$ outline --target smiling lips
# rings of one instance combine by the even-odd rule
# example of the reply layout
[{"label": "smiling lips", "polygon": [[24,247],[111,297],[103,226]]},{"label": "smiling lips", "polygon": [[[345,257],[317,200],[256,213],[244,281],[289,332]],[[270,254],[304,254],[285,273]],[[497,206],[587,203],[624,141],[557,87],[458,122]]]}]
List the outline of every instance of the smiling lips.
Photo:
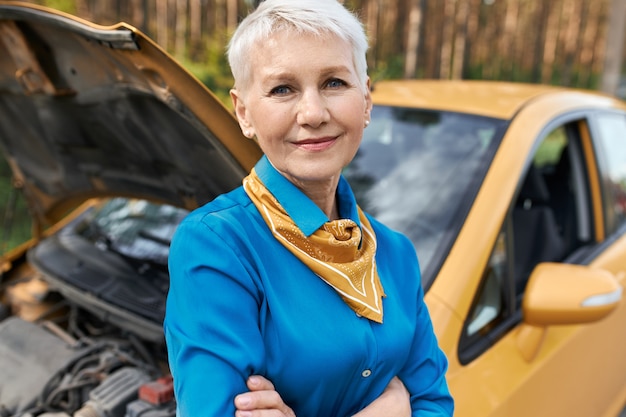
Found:
[{"label": "smiling lips", "polygon": [[317,138],[311,139],[307,139],[300,141],[294,142],[294,145],[301,149],[308,151],[318,152],[323,151],[331,147],[336,141],[338,137],[332,136],[333,137],[327,137]]}]

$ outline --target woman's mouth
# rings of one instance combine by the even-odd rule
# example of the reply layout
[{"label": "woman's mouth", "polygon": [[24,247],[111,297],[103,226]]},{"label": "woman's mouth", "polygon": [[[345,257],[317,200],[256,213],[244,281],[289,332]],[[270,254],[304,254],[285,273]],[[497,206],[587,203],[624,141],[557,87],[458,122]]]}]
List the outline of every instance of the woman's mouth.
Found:
[{"label": "woman's mouth", "polygon": [[301,149],[308,151],[314,152],[318,152],[323,151],[329,148],[336,142],[337,138],[335,137],[325,137],[321,138],[317,138],[307,139],[295,142],[294,145]]}]

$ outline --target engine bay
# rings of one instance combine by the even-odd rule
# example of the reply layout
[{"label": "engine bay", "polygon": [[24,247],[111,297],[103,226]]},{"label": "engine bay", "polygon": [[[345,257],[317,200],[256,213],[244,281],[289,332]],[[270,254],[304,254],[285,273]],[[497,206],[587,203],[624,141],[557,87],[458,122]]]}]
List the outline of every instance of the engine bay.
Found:
[{"label": "engine bay", "polygon": [[[81,228],[102,218],[103,207],[110,207],[110,200],[94,210],[88,210],[58,232],[38,242],[20,255],[2,265],[0,283],[0,417],[140,417],[170,417],[176,414],[172,383],[167,364],[167,355],[161,328],[168,282],[165,263],[117,249],[120,239],[109,234],[110,241],[100,248],[80,233]],[[137,215],[145,224],[147,210],[155,207],[145,206],[145,210]],[[64,240],[82,240],[81,245],[62,245]],[[134,293],[141,309],[127,303]],[[163,248],[149,252],[154,259],[154,253],[167,254]],[[171,221],[174,225],[184,213],[180,212]],[[144,313],[145,306],[157,306]],[[119,214],[120,204],[118,200],[115,212]],[[155,236],[149,236],[148,240],[154,244]],[[137,204],[126,199],[123,204]],[[157,230],[164,230],[161,225],[154,225]],[[128,229],[121,234],[128,239]],[[159,246],[168,246],[166,241]]]}]

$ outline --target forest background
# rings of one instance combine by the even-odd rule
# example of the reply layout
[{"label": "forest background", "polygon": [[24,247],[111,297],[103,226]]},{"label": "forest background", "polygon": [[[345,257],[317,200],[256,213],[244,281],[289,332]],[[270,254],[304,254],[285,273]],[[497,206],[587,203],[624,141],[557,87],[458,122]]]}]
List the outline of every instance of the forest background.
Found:
[{"label": "forest background", "polygon": [[[550,84],[601,90],[619,95],[626,17],[626,0],[344,0],[344,4],[358,15],[364,23],[370,39],[368,61],[371,78],[491,79]],[[226,94],[233,82],[225,58],[225,45],[236,24],[255,7],[255,0],[35,0],[30,2],[55,8],[78,16],[98,24],[107,25],[123,21],[136,27],[154,40],[230,105]]]},{"label": "forest background", "polygon": [[[501,80],[549,84],[600,90],[626,99],[626,82],[622,82],[626,10],[626,0],[344,0],[344,4],[358,15],[364,23],[370,40],[370,49],[367,56],[370,76],[373,80],[395,78],[463,79]],[[229,107],[228,91],[233,83],[225,56],[225,46],[237,23],[255,7],[255,0],[26,0],[26,2],[52,7],[101,25],[110,25],[123,21],[134,26],[154,40],[216,94]],[[27,209],[12,186],[9,167],[0,162],[0,211],[4,216],[0,239],[0,248],[5,250],[23,241],[30,231]]]}]

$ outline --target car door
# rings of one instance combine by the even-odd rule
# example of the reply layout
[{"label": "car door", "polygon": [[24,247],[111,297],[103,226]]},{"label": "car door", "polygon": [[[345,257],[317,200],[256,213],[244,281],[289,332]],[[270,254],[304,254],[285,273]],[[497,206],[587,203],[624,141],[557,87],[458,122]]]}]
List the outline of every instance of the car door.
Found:
[{"label": "car door", "polygon": [[[583,270],[607,270],[620,280],[626,270],[626,240],[620,230],[625,215],[623,194],[626,175],[618,171],[626,162],[626,153],[604,148],[615,148],[625,140],[626,122],[622,114],[613,114],[610,124],[606,115],[578,113],[547,126],[537,139],[489,259],[488,264],[463,329],[458,355],[467,372],[458,376],[453,385],[460,387],[473,385],[470,390],[474,398],[459,395],[459,416],[602,416],[617,415],[623,404],[626,382],[626,305],[622,304],[608,316],[590,323],[560,324],[541,326],[529,324],[524,305],[528,282],[537,266],[547,263],[561,263],[582,265]],[[569,292],[566,270],[553,269],[562,276],[563,292]],[[476,375],[483,376],[476,385]]]}]

